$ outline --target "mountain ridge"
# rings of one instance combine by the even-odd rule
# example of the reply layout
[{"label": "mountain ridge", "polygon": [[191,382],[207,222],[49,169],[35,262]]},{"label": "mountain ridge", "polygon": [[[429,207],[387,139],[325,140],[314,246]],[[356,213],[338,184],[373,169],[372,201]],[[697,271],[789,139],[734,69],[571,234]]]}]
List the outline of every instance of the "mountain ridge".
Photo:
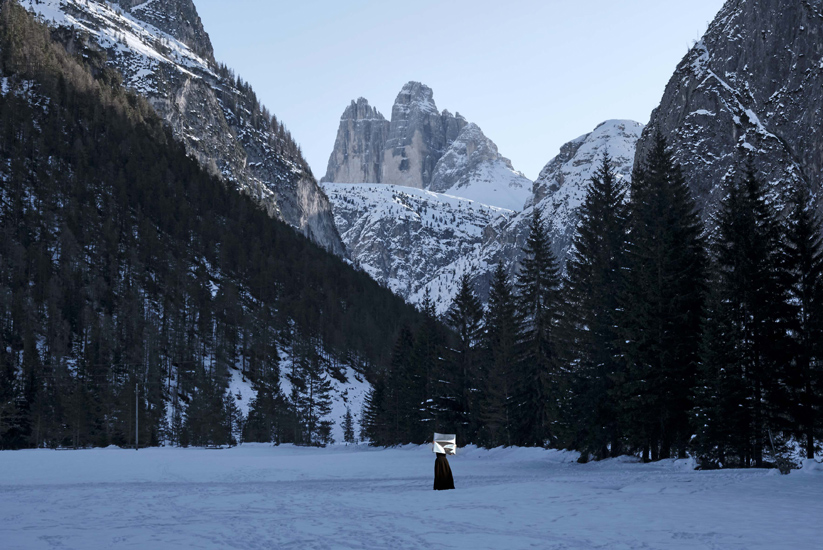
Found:
[{"label": "mountain ridge", "polygon": [[70,49],[93,47],[106,54],[109,64],[122,74],[125,85],[146,96],[158,112],[170,125],[175,135],[207,170],[251,196],[273,216],[282,219],[325,248],[345,258],[346,252],[334,225],[330,204],[315,180],[297,145],[283,124],[262,106],[253,90],[230,70],[214,61],[211,43],[191,0],[137,2],[126,0],[111,4],[95,0],[20,0],[22,5],[62,33],[61,38]]}]

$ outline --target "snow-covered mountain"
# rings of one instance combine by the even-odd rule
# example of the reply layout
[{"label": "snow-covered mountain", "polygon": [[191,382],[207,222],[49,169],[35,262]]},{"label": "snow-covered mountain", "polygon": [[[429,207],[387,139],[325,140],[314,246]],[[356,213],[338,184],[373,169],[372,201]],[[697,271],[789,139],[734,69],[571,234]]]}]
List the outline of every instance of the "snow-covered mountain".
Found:
[{"label": "snow-covered mountain", "polygon": [[343,114],[323,185],[334,206],[335,222],[353,261],[383,284],[413,303],[419,303],[428,289],[442,313],[447,308],[461,272],[487,272],[488,265],[480,263],[484,246],[498,242],[504,227],[532,197],[532,181],[516,170],[478,126],[459,115],[437,109],[431,88],[418,82],[409,82],[399,91],[389,121],[363,98],[351,102]]},{"label": "snow-covered mountain", "polygon": [[314,179],[298,148],[282,124],[260,105],[252,89],[227,68],[215,62],[211,43],[191,0],[119,0],[112,2],[93,0],[21,0],[20,4],[60,30],[59,36],[71,51],[86,47],[104,52],[110,64],[122,74],[125,85],[146,96],[160,115],[170,124],[176,136],[205,168],[258,200],[268,212],[292,225],[322,246],[340,255],[345,255],[345,250],[334,226],[330,204]]},{"label": "snow-covered mountain", "polygon": [[591,133],[581,136],[562,146],[559,154],[544,167],[534,184],[533,194],[525,210],[511,224],[516,225],[517,245],[521,247],[525,240],[525,229],[534,207],[541,209],[547,221],[555,253],[562,262],[566,258],[579,219],[578,212],[585,197],[587,184],[602,161],[604,155],[609,154],[618,177],[630,180],[634,160],[636,144],[643,130],[643,124],[630,120],[609,120],[598,125]]},{"label": "snow-covered mountain", "polygon": [[710,222],[712,212],[722,198],[722,184],[726,178],[735,177],[750,156],[759,175],[769,186],[771,197],[778,207],[784,205],[792,189],[799,185],[809,188],[818,196],[823,179],[823,157],[820,145],[823,132],[823,0],[728,0],[702,37],[678,65],[638,145],[636,162],[641,162],[651,146],[653,136],[657,131],[666,137],[703,212],[704,219]]},{"label": "snow-covered mountain", "polygon": [[451,296],[451,281],[456,275],[451,271],[462,259],[478,256],[484,241],[493,227],[503,225],[516,213],[512,211],[486,205],[463,198],[414,188],[384,184],[355,184],[323,183],[323,188],[334,205],[335,222],[352,258],[356,264],[383,285],[414,303],[421,301],[425,287],[431,288],[435,301],[441,294]]},{"label": "snow-covered mountain", "polygon": [[612,158],[613,166],[619,177],[630,180],[636,143],[643,129],[643,124],[627,120],[611,120],[598,125],[593,131],[563,145],[559,154],[544,167],[534,185],[534,190],[524,209],[509,218],[505,223],[487,226],[484,230],[484,242],[475,253],[459,257],[451,264],[443,267],[423,289],[409,298],[414,304],[420,301],[427,287],[438,304],[438,311],[443,312],[456,294],[458,278],[465,273],[471,277],[481,298],[486,301],[493,270],[501,261],[513,277],[517,272],[534,207],[542,210],[549,229],[554,251],[561,263],[565,263],[579,218],[579,209],[585,196],[586,187],[606,152]]},{"label": "snow-covered mountain", "polygon": [[[484,180],[476,175],[493,173],[490,166],[507,166],[500,159],[496,146],[473,124],[467,124],[437,166],[463,166],[451,173],[462,175],[449,181],[445,176],[448,170],[437,171],[431,187],[443,180],[446,193],[375,183],[354,184],[324,183],[323,187],[334,205],[335,222],[353,260],[374,278],[411,302],[419,304],[428,290],[435,302],[438,313],[444,313],[457,292],[457,282],[463,274],[470,274],[482,299],[486,300],[492,271],[502,261],[512,275],[516,273],[533,208],[542,209],[549,224],[555,251],[562,262],[568,252],[587,184],[607,151],[619,176],[627,179],[631,176],[635,145],[644,126],[634,121],[612,120],[600,124],[595,130],[564,145],[559,154],[546,165],[529,194],[522,194],[528,180],[503,177],[513,173],[510,163],[501,176]],[[483,204],[488,195],[500,203],[501,194],[494,194],[495,189],[505,189],[513,183],[509,188],[510,204],[526,206],[509,209]]]}]

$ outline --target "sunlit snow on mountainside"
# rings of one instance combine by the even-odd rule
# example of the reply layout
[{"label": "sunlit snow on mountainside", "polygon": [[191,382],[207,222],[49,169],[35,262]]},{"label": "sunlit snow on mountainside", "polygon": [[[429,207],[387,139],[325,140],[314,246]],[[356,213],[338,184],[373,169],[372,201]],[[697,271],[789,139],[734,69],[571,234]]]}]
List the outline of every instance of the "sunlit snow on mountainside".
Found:
[{"label": "sunlit snow on mountainside", "polygon": [[[135,18],[118,6],[103,2],[84,0],[22,0],[21,5],[33,11],[52,25],[74,27],[96,36],[97,43],[106,50],[114,49],[117,55],[136,54],[138,58],[130,59],[129,70],[124,76],[130,86],[144,93],[155,92],[155,73],[158,63],[168,63],[184,74],[191,76],[201,73],[216,76],[209,67],[208,62],[196,54],[186,45],[169,34]],[[150,8],[151,1],[135,8],[137,12]]]},{"label": "sunlit snow on mountainside", "polygon": [[488,226],[503,223],[514,215],[513,211],[487,205],[460,197],[413,188],[382,184],[344,184],[326,183],[322,186],[334,205],[335,223],[355,263],[379,282],[407,299],[415,294],[443,268],[459,258],[476,254],[479,250]]}]

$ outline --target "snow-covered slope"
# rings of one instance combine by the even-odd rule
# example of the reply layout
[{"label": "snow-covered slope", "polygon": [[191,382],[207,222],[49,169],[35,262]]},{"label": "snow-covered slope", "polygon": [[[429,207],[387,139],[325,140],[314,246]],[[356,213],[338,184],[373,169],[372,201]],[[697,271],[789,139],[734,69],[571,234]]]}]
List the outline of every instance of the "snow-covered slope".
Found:
[{"label": "snow-covered slope", "polygon": [[475,123],[470,123],[465,126],[446,152],[437,163],[429,189],[433,191],[462,197],[486,204],[517,211],[521,210],[526,200],[531,195],[532,182],[521,173],[514,169],[510,160],[500,155],[497,147],[482,131]]},{"label": "snow-covered slope", "polygon": [[[462,198],[409,187],[381,184],[347,184],[323,183],[323,188],[334,205],[335,222],[354,262],[379,282],[415,304],[422,299],[421,289],[429,285],[436,294],[445,282],[441,276],[447,272],[450,278],[456,276],[447,269],[462,258],[477,256],[485,237],[492,227],[504,224],[514,212]],[[440,283],[432,283],[437,277]]]},{"label": "snow-covered slope", "polygon": [[561,147],[561,152],[544,167],[534,185],[534,192],[525,210],[511,224],[519,226],[515,231],[524,239],[524,232],[534,207],[541,209],[547,221],[555,253],[561,262],[565,261],[578,220],[578,211],[585,197],[587,185],[602,161],[604,154],[611,156],[614,169],[620,178],[630,181],[636,144],[643,130],[643,124],[628,120],[610,120],[600,124],[590,133],[579,137]]},{"label": "snow-covered slope", "polygon": [[217,65],[213,58],[212,47],[191,0],[120,0],[116,3],[93,0],[20,0],[21,4],[52,26],[64,29],[61,38],[70,50],[88,47],[104,51],[110,64],[123,75],[125,85],[147,96],[158,113],[169,122],[176,136],[207,169],[258,200],[269,212],[297,228],[325,248],[344,256],[345,251],[334,226],[329,202],[320,190],[295,144],[280,123],[273,122],[270,114],[260,105],[253,91],[228,69]]}]

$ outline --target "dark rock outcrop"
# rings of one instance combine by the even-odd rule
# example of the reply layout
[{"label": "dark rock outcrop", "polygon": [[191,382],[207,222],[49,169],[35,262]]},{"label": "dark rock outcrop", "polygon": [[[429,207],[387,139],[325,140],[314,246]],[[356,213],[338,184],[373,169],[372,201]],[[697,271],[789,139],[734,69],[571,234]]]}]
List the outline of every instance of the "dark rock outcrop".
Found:
[{"label": "dark rock outcrop", "polygon": [[823,176],[823,0],[728,0],[706,32],[680,63],[668,84],[659,107],[655,109],[638,145],[635,165],[645,158],[657,131],[668,140],[707,222],[721,200],[724,180],[737,175],[748,159],[752,159],[759,176],[768,184],[770,197],[778,208],[784,206],[795,186],[807,186],[818,198]]}]

